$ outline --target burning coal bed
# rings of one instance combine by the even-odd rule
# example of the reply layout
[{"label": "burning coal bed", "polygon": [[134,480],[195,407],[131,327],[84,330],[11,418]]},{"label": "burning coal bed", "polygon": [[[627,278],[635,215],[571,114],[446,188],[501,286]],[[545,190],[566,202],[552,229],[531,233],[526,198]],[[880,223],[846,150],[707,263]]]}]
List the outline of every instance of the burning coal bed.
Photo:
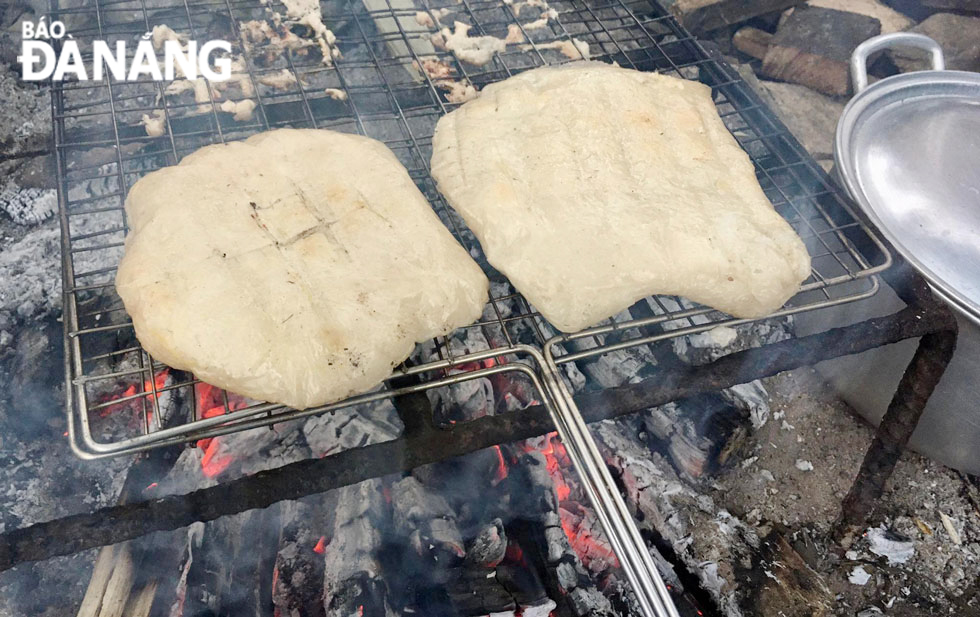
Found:
[{"label": "burning coal bed", "polygon": [[[640,614],[558,437],[551,433],[308,497],[74,556],[19,566],[0,575],[0,616],[77,614],[87,617],[270,616],[594,616]],[[741,616],[832,605],[836,593],[860,608],[873,600],[851,597],[865,588],[886,603],[898,593],[909,606],[940,606],[976,572],[968,521],[972,512],[939,467],[914,461],[910,473],[916,482],[940,482],[942,504],[965,503],[953,514],[965,544],[950,553],[934,523],[927,540],[916,542],[911,564],[937,574],[912,578],[892,566],[886,578],[859,587],[848,578],[852,571],[874,572],[875,547],[867,537],[826,577],[830,590],[795,551],[815,546],[807,529],[831,521],[868,439],[839,407],[821,415],[814,401],[796,400],[807,388],[795,374],[766,387],[756,382],[596,424],[592,431],[682,615]],[[397,401],[385,400],[168,449],[165,466],[150,477],[136,472],[140,462],[132,456],[92,462],[74,460],[62,439],[63,424],[46,409],[48,422],[14,423],[12,414],[0,414],[0,436],[5,442],[0,520],[6,530],[112,503],[185,493],[270,468],[395,439],[404,431]],[[560,367],[576,394],[637,381],[672,363],[701,364],[738,349],[778,341],[791,333],[791,321],[775,320],[608,353]],[[143,410],[157,389],[160,414],[150,425],[218,415],[252,402],[204,384],[168,390],[190,376],[162,369],[149,380],[105,380],[91,396],[101,406],[92,416],[94,434],[105,441],[142,430]],[[538,402],[535,389],[516,373],[504,373],[426,392],[434,423],[443,427],[492,414],[516,413]],[[444,341],[421,344],[410,361],[417,364],[441,358],[553,335],[543,323],[518,318],[498,326],[463,329]],[[57,366],[45,380],[27,368],[32,353],[46,345],[20,343],[14,372],[56,391]],[[840,478],[825,489],[804,480],[819,475],[796,459],[805,433],[812,463]],[[503,317],[527,313],[506,283],[495,282],[493,293]],[[909,502],[888,525],[910,535],[900,512],[915,512],[920,522],[932,506]],[[121,373],[136,366],[132,353],[120,361],[105,360],[99,374]],[[644,300],[619,319],[647,317],[659,309]],[[886,539],[909,555],[910,542],[889,532]],[[57,323],[35,334],[57,342]],[[124,351],[135,342],[123,336],[113,343]],[[584,339],[572,349],[584,350],[596,342]],[[821,429],[830,439],[816,442]]]},{"label": "burning coal bed", "polygon": [[[308,498],[147,537],[100,551],[78,615],[88,616],[321,615],[571,616],[640,615],[635,602],[556,433],[501,445],[395,476],[383,477]],[[726,603],[715,564],[685,558],[674,551],[691,540],[683,521],[669,521],[673,497],[695,498],[677,482],[678,474],[696,478],[718,462],[729,442],[768,415],[765,392],[758,383],[679,405],[669,405],[634,419],[605,422],[597,435],[639,518],[662,519],[677,535],[664,539],[660,525],[646,525],[652,550],[683,614],[702,615],[702,606]],[[184,493],[268,468],[395,439],[403,429],[394,401],[382,401],[204,440],[178,450],[167,472],[136,489],[137,499]],[[154,375],[154,382],[116,382],[93,395],[102,405],[92,416],[94,435],[107,440],[141,429],[142,412],[156,389],[164,427],[177,419],[213,417],[253,402],[202,383],[190,388],[166,389],[189,376],[165,368]],[[427,392],[434,422],[444,426],[498,413],[515,413],[538,402],[533,385],[515,373],[504,373]],[[562,368],[574,391],[586,391],[641,379],[663,361],[706,360],[721,351],[717,337],[679,339],[666,355],[642,347],[607,354]],[[412,362],[434,361],[447,352],[461,354],[504,345],[507,336],[496,326],[461,330],[443,342],[420,345]],[[786,335],[785,321],[731,332],[730,348],[772,341]],[[518,320],[508,323],[511,341],[530,341],[544,325]],[[505,283],[495,283],[496,310],[516,311],[519,300]],[[132,356],[103,368],[108,372],[131,368]],[[16,606],[42,608],[28,593]],[[639,316],[654,309],[647,304],[622,317]],[[674,563],[662,558],[658,544]]]}]

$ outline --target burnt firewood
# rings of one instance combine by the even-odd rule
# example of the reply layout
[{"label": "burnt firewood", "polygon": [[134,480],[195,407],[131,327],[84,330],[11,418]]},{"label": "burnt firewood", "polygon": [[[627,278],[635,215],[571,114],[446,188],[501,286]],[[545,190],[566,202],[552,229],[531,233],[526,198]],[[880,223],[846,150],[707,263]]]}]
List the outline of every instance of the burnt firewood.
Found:
[{"label": "burnt firewood", "polygon": [[494,568],[502,561],[506,551],[507,539],[501,519],[495,519],[485,526],[470,542],[465,557],[465,563],[473,565]]},{"label": "burnt firewood", "polygon": [[283,506],[282,515],[283,525],[281,530],[273,577],[273,602],[281,617],[324,617],[323,595],[324,555],[329,538],[325,535],[329,526],[325,519],[336,509],[336,491],[307,500],[286,502]]},{"label": "burnt firewood", "polygon": [[524,614],[527,615],[527,608],[541,606],[547,603],[550,599],[544,585],[534,569],[519,561],[501,563],[495,570],[497,579],[513,598],[518,605],[524,609]]},{"label": "burnt firewood", "polygon": [[532,487],[524,493],[514,505],[530,522],[527,526],[512,521],[511,527],[516,533],[527,559],[531,550],[535,551],[546,564],[544,585],[549,597],[557,602],[562,612],[567,612],[580,617],[610,617],[615,614],[610,602],[596,587],[570,542],[563,528],[559,510],[559,501],[545,456],[539,451],[533,451],[522,455],[514,473],[521,475],[526,486]]},{"label": "burnt firewood", "polygon": [[[625,502],[637,519],[639,529],[650,543],[648,550],[676,605],[686,614],[703,612],[703,608],[714,605],[727,612],[736,605],[739,588],[732,576],[731,562],[748,558],[752,554],[753,532],[725,512],[715,512],[712,500],[687,484],[659,454],[650,451],[636,437],[641,425],[637,418],[625,418],[617,421],[600,423],[595,432],[600,451],[620,485]],[[734,529],[733,538],[720,530],[719,520]],[[704,561],[704,554],[716,555],[717,562]]]},{"label": "burnt firewood", "polygon": [[669,0],[665,4],[673,15],[692,33],[699,34],[741,23],[758,16],[783,10],[792,6],[802,4],[803,0]]},{"label": "burnt firewood", "polygon": [[829,95],[845,95],[850,91],[849,68],[850,55],[858,44],[880,33],[881,25],[877,19],[861,14],[809,6],[795,9],[774,34],[764,58],[761,71],[765,77],[805,85]]},{"label": "burnt firewood", "polygon": [[466,554],[456,570],[457,576],[447,582],[447,590],[451,603],[459,614],[466,616],[514,611],[517,607],[515,600],[497,578],[496,568],[503,559],[507,549],[507,538],[502,523],[498,518],[480,528],[475,536],[468,540]]},{"label": "burnt firewood", "polygon": [[447,590],[451,602],[457,614],[461,616],[481,616],[496,613],[512,612],[518,608],[514,599],[497,579],[495,570],[473,564],[461,569],[457,578],[449,582]]},{"label": "burnt firewood", "polygon": [[745,585],[751,594],[743,604],[748,613],[764,615],[784,615],[788,617],[823,617],[833,614],[834,596],[821,575],[811,568],[790,544],[780,531],[774,530],[762,539],[760,550],[751,570],[744,573],[754,584]]},{"label": "burnt firewood", "polygon": [[399,536],[409,538],[417,556],[437,562],[444,567],[465,556],[465,547],[456,522],[456,514],[441,495],[424,487],[416,478],[409,476],[394,483],[391,487],[394,529]]},{"label": "burnt firewood", "polygon": [[721,465],[720,454],[735,447],[733,441],[744,435],[749,423],[748,415],[717,393],[708,393],[652,409],[642,417],[648,438],[657,449],[667,454],[678,471],[691,478],[701,477],[704,473]]},{"label": "burnt firewood", "polygon": [[[77,613],[77,617],[112,617],[125,615],[129,617],[146,617],[152,609],[157,588],[156,579],[165,572],[163,564],[177,564],[178,553],[169,546],[162,545],[159,538],[152,536],[106,547],[98,553],[88,588]],[[140,499],[149,485],[159,479],[170,470],[176,461],[179,448],[171,447],[154,450],[138,456],[133,464],[126,470],[126,476],[118,501],[123,504]],[[151,570],[141,568],[142,563],[148,560],[151,554],[156,567]]]},{"label": "burnt firewood", "polygon": [[200,542],[194,553],[187,573],[184,609],[186,615],[213,615],[217,617],[262,617],[272,611],[272,578],[279,528],[279,507],[249,512],[215,521],[204,526]]},{"label": "burnt firewood", "polygon": [[741,52],[747,55],[760,60],[764,59],[773,36],[772,34],[763,30],[751,26],[747,26],[738,30],[733,36],[732,42],[735,48]]},{"label": "burnt firewood", "polygon": [[395,439],[403,429],[391,400],[385,399],[377,402],[340,409],[309,418],[303,425],[303,434],[314,456],[321,457],[346,450]]},{"label": "burnt firewood", "polygon": [[337,505],[331,539],[325,548],[323,591],[324,610],[327,617],[348,617],[352,615],[391,616],[396,614],[389,605],[387,585],[381,575],[381,567],[377,557],[382,545],[381,529],[385,526],[386,508],[379,478],[340,489],[337,493]]}]

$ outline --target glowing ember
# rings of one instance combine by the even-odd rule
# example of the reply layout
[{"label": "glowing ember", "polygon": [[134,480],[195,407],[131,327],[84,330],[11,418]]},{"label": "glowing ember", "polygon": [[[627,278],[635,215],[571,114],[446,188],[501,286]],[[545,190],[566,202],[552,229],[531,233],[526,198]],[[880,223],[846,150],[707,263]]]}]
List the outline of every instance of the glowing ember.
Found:
[{"label": "glowing ember", "polygon": [[563,529],[572,547],[586,565],[595,560],[605,561],[614,567],[619,567],[619,562],[611,548],[603,539],[593,536],[591,527],[587,525],[584,517],[575,513],[582,507],[575,500],[569,501],[571,494],[571,488],[565,479],[563,470],[571,465],[567,452],[556,432],[552,432],[545,437],[545,445],[541,451],[545,457],[548,471],[554,484],[556,495],[560,503],[569,502],[566,507],[559,507],[559,513]]},{"label": "glowing ember", "polygon": [[[199,382],[195,384],[196,416],[200,419],[210,418],[223,415],[228,411],[234,411],[245,407],[249,404],[245,398],[225,391],[209,384]],[[202,471],[206,477],[213,478],[219,475],[228,468],[235,458],[230,454],[221,452],[219,438],[206,438],[197,441],[196,446],[205,451],[202,460]]]},{"label": "glowing ember", "polygon": [[[224,406],[219,407],[213,407],[206,410],[200,414],[200,418],[208,418],[218,416],[224,414]],[[196,443],[197,447],[203,450],[207,450],[212,442],[214,438],[206,438],[197,441]]]},{"label": "glowing ember", "polygon": [[316,544],[313,549],[313,551],[319,554],[324,554],[326,546],[326,536],[321,536]]},{"label": "glowing ember", "polygon": [[595,536],[591,527],[587,525],[584,518],[580,518],[573,513],[561,507],[559,511],[562,527],[566,534],[572,547],[587,567],[594,561],[604,562],[615,568],[620,566],[618,559],[608,544],[602,539]]},{"label": "glowing ember", "polygon": [[206,450],[201,462],[202,467],[202,471],[207,478],[215,478],[228,468],[235,458],[231,455],[218,452],[220,448],[218,440],[211,440],[211,442]]},{"label": "glowing ember", "polygon": [[499,445],[494,446],[498,460],[497,468],[491,485],[495,486],[505,479],[508,475],[506,463],[501,449]]},{"label": "glowing ember", "polygon": [[[272,587],[273,595],[274,597],[277,586],[279,575],[278,565],[273,568],[272,579]],[[278,612],[278,607],[275,608],[276,612]]]},{"label": "glowing ember", "polygon": [[[123,399],[128,399],[134,397],[141,393],[148,393],[142,398],[146,401],[151,401],[155,398],[159,397],[160,391],[166,386],[166,382],[169,376],[169,369],[163,369],[154,375],[153,379],[144,380],[141,388],[135,384],[130,384],[122,393],[118,398]],[[99,415],[104,417],[129,406],[134,403],[139,399],[132,400],[125,400],[117,405],[111,405],[100,410]],[[132,409],[137,410],[140,408],[134,406]]]},{"label": "glowing ember", "polygon": [[144,492],[153,490],[153,489],[157,488],[158,484],[159,483],[154,482],[150,484],[144,489]]},{"label": "glowing ember", "polygon": [[556,432],[552,432],[546,436],[546,445],[542,452],[546,458],[547,468],[554,482],[556,494],[560,502],[566,501],[570,497],[571,489],[565,480],[561,469],[563,464],[567,464],[568,460],[567,453],[563,445],[558,438]]},{"label": "glowing ember", "polygon": [[[478,361],[462,363],[453,369],[450,369],[449,374],[455,374],[474,371],[486,368],[490,368],[495,366],[499,363],[493,358],[488,358],[481,361]],[[505,362],[501,361],[502,365]]]},{"label": "glowing ember", "polygon": [[[167,379],[169,375],[169,369],[163,369],[155,375],[153,380],[144,380],[142,391],[150,393],[150,395],[146,397],[146,400],[150,400],[152,396],[159,396],[159,391],[165,387]],[[131,395],[136,394],[136,386],[132,385],[126,390],[127,395]],[[156,391],[156,395],[152,393]]]}]

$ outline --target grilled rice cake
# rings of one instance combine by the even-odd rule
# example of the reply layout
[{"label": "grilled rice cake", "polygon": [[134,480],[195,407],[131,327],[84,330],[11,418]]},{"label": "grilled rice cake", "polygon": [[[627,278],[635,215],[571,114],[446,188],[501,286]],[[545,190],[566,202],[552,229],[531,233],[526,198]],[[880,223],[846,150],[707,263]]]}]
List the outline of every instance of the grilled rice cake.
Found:
[{"label": "grilled rice cake", "polygon": [[593,62],[581,62],[557,67],[538,68],[485,87],[480,96],[440,119],[435,131],[431,169],[440,190],[480,240],[490,263],[507,275],[519,291],[556,327],[570,333],[602,321],[650,294],[680,295],[739,317],[759,317],[772,312],[793,295],[810,271],[806,246],[763,194],[750,160],[725,127],[714,106],[708,86],[695,82]]},{"label": "grilled rice cake", "polygon": [[488,294],[488,279],[442,224],[393,153],[380,142],[363,137],[322,130],[282,129],[256,135],[243,142],[204,147],[176,165],[153,172],[133,185],[125,204],[130,228],[115,283],[144,348],[155,358],[175,368],[192,371],[199,379],[252,398],[303,408],[329,403],[376,386],[422,341],[473,322],[480,316]]}]

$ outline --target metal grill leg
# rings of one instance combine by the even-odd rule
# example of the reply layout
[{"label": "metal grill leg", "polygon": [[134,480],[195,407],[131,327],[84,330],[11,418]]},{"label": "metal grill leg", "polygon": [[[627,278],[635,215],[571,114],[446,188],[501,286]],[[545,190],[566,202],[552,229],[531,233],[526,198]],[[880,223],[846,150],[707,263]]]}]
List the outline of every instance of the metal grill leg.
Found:
[{"label": "metal grill leg", "polygon": [[875,504],[882,495],[886,481],[890,477],[901,454],[907,445],[929,398],[940,380],[955,350],[957,333],[953,330],[926,334],[920,340],[919,345],[897,388],[896,392],[879,425],[856,478],[842,504],[842,510],[835,529],[834,538],[846,548],[850,546],[856,536],[865,526]]},{"label": "metal grill leg", "polygon": [[556,403],[549,411],[604,532],[636,596],[643,617],[678,617],[677,610],[628,509],[569,390],[565,385],[552,357],[546,350],[544,368],[545,383]]}]

